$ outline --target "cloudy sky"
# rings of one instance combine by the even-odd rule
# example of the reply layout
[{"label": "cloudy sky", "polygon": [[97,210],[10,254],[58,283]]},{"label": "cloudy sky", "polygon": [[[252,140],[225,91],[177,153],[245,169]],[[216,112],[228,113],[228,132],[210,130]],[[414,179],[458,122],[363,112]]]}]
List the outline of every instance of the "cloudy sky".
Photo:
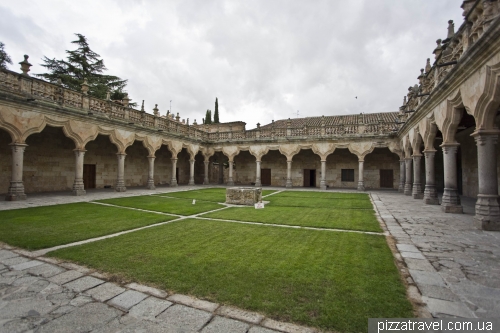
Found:
[{"label": "cloudy sky", "polygon": [[456,30],[463,22],[460,0],[280,0],[224,1],[196,0],[163,1],[157,0],[42,1],[0,0],[0,38],[14,63],[9,69],[20,72],[18,63],[26,53],[33,65],[31,73],[44,73],[44,68],[40,66],[42,56],[60,59],[65,57],[65,50],[76,48],[70,42],[76,39],[73,33],[80,33],[87,37],[90,47],[103,58],[109,74],[128,79],[127,92],[136,103],[145,100],[145,108],[149,113],[157,103],[162,115],[170,108],[184,118],[200,122],[207,109],[214,110],[215,97],[219,98],[220,122],[241,120],[247,123],[247,130],[280,118],[299,117],[397,111],[409,86],[415,84],[427,58],[432,58],[436,39],[446,37],[448,19],[454,20]]}]

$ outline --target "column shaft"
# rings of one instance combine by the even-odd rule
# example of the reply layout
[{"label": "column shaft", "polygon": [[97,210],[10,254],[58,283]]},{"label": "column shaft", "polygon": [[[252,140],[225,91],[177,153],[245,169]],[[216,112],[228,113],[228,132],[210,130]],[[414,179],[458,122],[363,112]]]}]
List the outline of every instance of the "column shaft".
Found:
[{"label": "column shaft", "polygon": [[171,158],[172,164],[172,177],[170,182],[170,186],[173,187],[174,187],[178,186],[177,182],[176,171],[177,158],[173,158],[175,157]]},{"label": "column shaft", "polygon": [[292,160],[287,160],[287,175],[286,184],[286,188],[292,188],[293,184],[292,179]]},{"label": "column shaft", "polygon": [[23,176],[23,169],[24,151],[27,146],[26,144],[11,143],[10,145],[12,150],[12,169],[10,185],[6,196],[6,200],[9,201],[26,200],[26,195],[24,191]]},{"label": "column shaft", "polygon": [[209,179],[209,161],[207,158],[204,162],[204,183],[202,184],[207,185],[209,185],[210,184]]},{"label": "column shaft", "polygon": [[406,172],[405,181],[404,194],[410,196],[412,195],[412,169],[413,159],[409,157],[405,159],[405,166]]},{"label": "column shaft", "polygon": [[421,155],[413,155],[413,179],[414,179],[412,191],[412,195],[414,199],[422,199],[423,197],[423,193],[421,183]]},{"label": "column shaft", "polygon": [[229,165],[228,180],[227,185],[230,186],[234,186],[233,175],[233,161],[229,160],[231,161],[228,161]]},{"label": "column shaft", "polygon": [[400,179],[398,191],[402,193],[404,192],[405,182],[405,172],[406,174],[405,166],[405,162],[404,158],[400,160]]},{"label": "column shaft", "polygon": [[84,189],[83,174],[84,158],[85,150],[81,149],[76,149],[74,150],[75,156],[75,177],[72,191],[73,195],[77,196],[84,195],[87,193]]},{"label": "column shaft", "polygon": [[364,182],[364,160],[359,160],[358,165],[359,169],[358,180],[358,185],[357,190],[362,191],[366,190],[365,189]]},{"label": "column shaft", "polygon": [[327,189],[326,182],[326,160],[321,160],[321,173],[320,188],[321,190],[325,190]]},{"label": "column shaft", "polygon": [[425,204],[438,205],[439,203],[435,183],[435,155],[436,151],[431,151],[427,150],[424,151],[425,163],[425,171],[426,175],[424,195],[423,199]]},{"label": "column shaft", "polygon": [[498,191],[497,168],[497,161],[496,146],[498,138],[498,133],[489,133],[487,134],[479,133],[474,135],[476,141],[478,152],[478,192],[475,210],[474,223],[480,228],[486,230],[491,230],[500,231],[500,212]]},{"label": "column shaft", "polygon": [[117,179],[115,189],[115,191],[120,192],[125,192],[126,188],[124,180],[124,167],[126,154],[124,153],[117,153],[118,164],[117,175]]},{"label": "column shaft", "polygon": [[256,179],[255,186],[260,187],[262,186],[261,179],[261,162],[262,161],[258,160],[256,162]]},{"label": "column shaft", "polygon": [[155,156],[148,156],[149,167],[148,170],[148,177],[147,188],[151,190],[153,190],[155,189],[154,178],[154,168]]},{"label": "column shaft", "polygon": [[458,193],[457,184],[457,166],[456,155],[459,143],[453,143],[449,144],[442,144],[443,152],[444,178],[445,186],[441,206],[443,211],[447,213],[462,213],[463,211],[462,207],[460,203],[460,198]]},{"label": "column shaft", "polygon": [[195,185],[194,178],[194,172],[195,160],[193,159],[189,161],[190,165],[190,176],[189,180],[188,185]]}]

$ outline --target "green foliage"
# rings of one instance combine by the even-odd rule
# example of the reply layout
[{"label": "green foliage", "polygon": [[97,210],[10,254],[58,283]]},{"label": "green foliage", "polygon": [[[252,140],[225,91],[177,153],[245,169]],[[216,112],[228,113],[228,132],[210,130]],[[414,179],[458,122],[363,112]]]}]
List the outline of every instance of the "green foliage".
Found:
[{"label": "green foliage", "polygon": [[4,49],[5,44],[2,42],[0,42],[0,68],[5,69],[6,69],[6,64],[12,64],[12,61],[10,57],[6,52]]},{"label": "green foliage", "polygon": [[214,123],[220,123],[219,118],[218,104],[218,100],[216,96],[215,106],[214,117]]},{"label": "green foliage", "polygon": [[89,95],[105,100],[108,90],[110,91],[113,99],[123,99],[125,93],[124,89],[128,80],[123,80],[116,76],[101,74],[107,70],[102,59],[100,59],[100,55],[91,50],[86,37],[80,34],[74,34],[79,38],[71,42],[79,47],[75,50],[66,50],[67,56],[67,60],[58,60],[49,58],[44,55],[42,66],[48,69],[48,73],[36,74],[36,76],[55,83],[60,79],[63,87],[69,88],[77,91],[81,91],[81,86],[86,78],[89,87]]},{"label": "green foliage", "polygon": [[211,110],[208,110],[206,111],[205,122],[203,123],[208,124],[212,124],[212,121]]}]

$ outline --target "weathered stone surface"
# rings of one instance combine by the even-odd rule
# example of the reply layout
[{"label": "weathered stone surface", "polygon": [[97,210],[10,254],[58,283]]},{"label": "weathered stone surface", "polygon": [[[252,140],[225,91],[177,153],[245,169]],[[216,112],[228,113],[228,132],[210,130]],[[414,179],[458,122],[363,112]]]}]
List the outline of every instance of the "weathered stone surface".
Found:
[{"label": "weathered stone surface", "polygon": [[127,289],[120,287],[113,283],[105,283],[93,288],[85,291],[85,294],[92,296],[95,299],[101,302],[104,302],[122,293]]},{"label": "weathered stone surface", "polygon": [[65,269],[51,264],[43,264],[29,269],[28,268],[27,272],[34,275],[44,277],[51,277],[55,275],[59,274],[65,271]]},{"label": "weathered stone surface", "polygon": [[429,309],[433,316],[438,317],[443,314],[446,315],[455,316],[465,318],[473,318],[474,316],[472,311],[464,304],[460,302],[452,302],[423,296],[422,299],[427,305]]},{"label": "weathered stone surface", "polygon": [[199,299],[185,295],[177,294],[175,294],[169,297],[168,296],[168,300],[173,302],[178,303],[192,307],[202,310],[210,312],[214,312],[219,306],[219,304]]},{"label": "weathered stone surface", "polygon": [[49,280],[50,281],[61,285],[66,283],[77,279],[83,276],[83,274],[77,271],[71,270],[59,274],[51,277]]},{"label": "weathered stone surface", "polygon": [[154,297],[148,297],[133,307],[129,310],[129,314],[135,317],[144,318],[151,318],[151,319],[155,317],[164,311],[173,304],[168,301]]},{"label": "weathered stone surface", "polygon": [[245,323],[231,319],[216,316],[208,325],[204,327],[201,333],[219,333],[223,332],[240,333],[246,333],[249,327],[249,325]]},{"label": "weathered stone surface", "polygon": [[248,333],[279,333],[279,331],[272,330],[267,328],[264,328],[259,326],[255,326],[249,329]]},{"label": "weathered stone surface", "polygon": [[445,287],[445,284],[442,278],[439,274],[435,272],[431,272],[415,270],[410,269],[409,271],[412,277],[417,284],[430,285]]},{"label": "weathered stone surface", "polygon": [[452,291],[445,287],[431,285],[421,284],[419,286],[420,291],[423,297],[424,296],[439,299],[450,301],[460,301],[459,297],[455,295]]},{"label": "weathered stone surface", "polygon": [[401,252],[401,256],[404,258],[424,259],[426,258],[419,252]]},{"label": "weathered stone surface", "polygon": [[154,296],[160,298],[166,298],[168,295],[165,291],[161,290],[151,287],[135,283],[131,283],[127,285],[126,286],[126,287]]},{"label": "weathered stone surface", "polygon": [[11,251],[3,249],[1,249],[0,252],[0,262],[4,263],[2,262],[6,259],[7,259],[15,257],[18,257],[19,255]]},{"label": "weathered stone surface", "polygon": [[424,271],[435,272],[434,268],[427,260],[410,258],[405,258],[405,262],[409,269],[416,270],[420,270]]},{"label": "weathered stone surface", "polygon": [[186,332],[194,332],[199,330],[211,319],[212,315],[211,313],[196,309],[191,308],[183,305],[173,305],[164,312],[157,317],[157,319],[162,321],[169,329],[174,330],[182,330]]},{"label": "weathered stone surface", "polygon": [[240,187],[236,188],[226,188],[226,204],[245,205],[249,205],[251,206],[258,202],[262,201],[262,188],[243,188]]},{"label": "weathered stone surface", "polygon": [[81,292],[95,287],[99,285],[104,283],[104,281],[90,276],[85,276],[83,277],[65,284],[64,283],[64,287],[65,287],[76,292]]},{"label": "weathered stone surface", "polygon": [[268,328],[277,330],[289,333],[315,333],[315,330],[310,328],[288,323],[279,322],[268,318],[267,318],[262,321],[261,325]]},{"label": "weathered stone surface", "polygon": [[12,266],[27,262],[31,261],[30,260],[30,259],[24,257],[18,256],[16,257],[12,257],[7,259],[3,259],[2,262],[4,264],[8,266]]},{"label": "weathered stone surface", "polygon": [[107,303],[118,308],[125,311],[129,310],[132,307],[140,302],[147,297],[147,295],[133,290],[128,290],[123,293],[115,297],[109,301]]},{"label": "weathered stone surface", "polygon": [[260,314],[248,311],[242,310],[237,308],[226,306],[222,306],[218,309],[217,313],[223,316],[224,316],[244,321],[254,324],[259,324],[264,318],[264,316]]},{"label": "weathered stone surface", "polygon": [[420,253],[420,252],[414,245],[410,244],[397,244],[397,247],[399,251],[404,252],[413,252]]}]

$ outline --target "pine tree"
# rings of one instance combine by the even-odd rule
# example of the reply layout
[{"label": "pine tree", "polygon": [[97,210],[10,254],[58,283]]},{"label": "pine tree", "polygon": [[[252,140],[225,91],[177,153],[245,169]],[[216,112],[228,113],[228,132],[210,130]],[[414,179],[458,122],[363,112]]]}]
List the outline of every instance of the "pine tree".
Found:
[{"label": "pine tree", "polygon": [[3,42],[0,42],[0,68],[6,69],[6,64],[12,64],[12,61],[10,57],[6,52],[4,49],[4,45],[5,46]]},{"label": "pine tree", "polygon": [[[36,74],[36,76],[47,80],[54,83],[61,79],[62,85],[67,88],[79,91],[81,90],[81,86],[86,78],[89,85],[89,95],[102,99],[106,98],[108,89],[111,93],[111,99],[123,99],[125,93],[124,89],[128,81],[115,76],[101,74],[107,70],[102,59],[100,59],[100,55],[91,50],[88,44],[86,37],[80,34],[74,34],[79,38],[71,43],[78,45],[77,49],[72,51],[66,50],[67,55],[67,60],[58,60],[49,58],[44,55],[42,66],[48,69],[48,73]],[[137,105],[133,102],[132,106]]]},{"label": "pine tree", "polygon": [[215,106],[214,117],[214,123],[220,123],[219,118],[218,104],[218,100],[216,96]]},{"label": "pine tree", "polygon": [[212,124],[211,110],[207,110],[206,113],[205,120],[205,124]]}]

